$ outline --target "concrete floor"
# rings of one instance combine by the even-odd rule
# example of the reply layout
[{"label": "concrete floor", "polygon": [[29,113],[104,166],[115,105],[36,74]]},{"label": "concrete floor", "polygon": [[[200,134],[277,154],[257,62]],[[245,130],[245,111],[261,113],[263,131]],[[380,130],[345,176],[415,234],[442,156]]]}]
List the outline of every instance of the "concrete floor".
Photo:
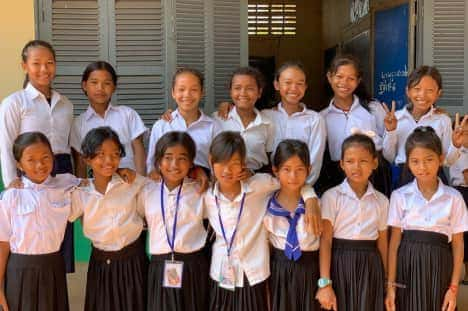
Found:
[{"label": "concrete floor", "polygon": [[[76,273],[68,275],[68,285],[70,304],[70,311],[81,311],[84,309],[84,305],[85,287],[86,281],[87,263],[76,263]],[[460,289],[458,299],[458,311],[468,311],[468,286],[460,285]]]}]

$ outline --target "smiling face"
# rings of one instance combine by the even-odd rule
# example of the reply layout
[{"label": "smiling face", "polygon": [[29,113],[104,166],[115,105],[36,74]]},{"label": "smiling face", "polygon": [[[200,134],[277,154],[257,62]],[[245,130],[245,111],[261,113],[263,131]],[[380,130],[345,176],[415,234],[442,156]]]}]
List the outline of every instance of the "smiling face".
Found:
[{"label": "smiling face", "polygon": [[119,147],[112,139],[106,139],[96,151],[94,158],[86,158],[85,160],[88,165],[92,168],[94,176],[97,178],[100,177],[107,178],[112,176],[116,172],[119,167],[121,156],[121,152]]},{"label": "smiling face", "polygon": [[360,82],[360,78],[356,69],[353,64],[346,64],[338,67],[335,73],[328,72],[327,76],[329,83],[334,93],[334,97],[339,98],[344,100],[348,100],[353,97],[353,94]]},{"label": "smiling face", "polygon": [[420,147],[414,147],[409,154],[407,162],[410,170],[415,177],[419,183],[424,183],[433,182],[437,180],[438,173],[439,169],[443,162],[443,156],[438,154],[434,151],[428,148]]},{"label": "smiling face", "polygon": [[115,90],[115,85],[113,81],[112,76],[108,71],[104,70],[93,70],[90,74],[87,80],[82,82],[82,87],[86,94],[90,103],[93,108],[97,106],[107,106],[110,101],[113,94]]},{"label": "smiling face", "polygon": [[199,103],[203,95],[202,87],[198,77],[192,73],[188,72],[185,72],[178,75],[175,80],[174,86],[172,90],[172,97],[176,102],[179,110],[188,114],[193,113],[199,109]]},{"label": "smiling face", "polygon": [[242,158],[240,154],[236,151],[231,158],[225,161],[213,163],[212,164],[214,174],[221,187],[229,188],[239,183],[237,176],[242,172],[244,167],[244,163]]},{"label": "smiling face", "polygon": [[423,76],[419,82],[419,83],[411,87],[407,88],[406,92],[408,99],[413,105],[413,111],[421,112],[425,112],[432,108],[433,104],[437,101],[441,94],[441,91],[436,81],[432,77],[428,76]]},{"label": "smiling face", "polygon": [[186,176],[187,176],[192,165],[189,154],[184,146],[180,145],[175,145],[166,149],[159,163],[159,168],[160,172],[163,177],[166,184],[170,187],[174,186],[179,185]]},{"label": "smiling face", "polygon": [[306,166],[302,160],[296,155],[294,155],[288,159],[281,164],[279,168],[273,166],[273,171],[275,175],[278,179],[281,185],[281,189],[287,190],[291,192],[295,192],[299,191],[305,183],[307,178],[310,171],[310,168]]},{"label": "smiling face", "polygon": [[253,110],[255,106],[256,101],[261,97],[261,90],[257,84],[257,82],[255,78],[249,75],[235,75],[232,79],[230,93],[232,99],[236,107],[240,109],[249,110]]},{"label": "smiling face", "polygon": [[54,158],[49,146],[41,142],[37,142],[30,145],[25,148],[17,165],[18,169],[20,169],[32,182],[37,183],[41,183],[46,180],[51,173],[53,169],[53,164]]},{"label": "smiling face", "polygon": [[294,67],[289,67],[282,71],[277,80],[274,81],[274,86],[276,90],[280,93],[282,103],[285,105],[298,105],[304,96],[305,92],[307,88],[306,77],[304,72],[298,68]]},{"label": "smiling face", "polygon": [[374,169],[376,169],[378,164],[378,160],[367,149],[362,146],[355,144],[347,148],[344,152],[340,165],[344,172],[350,184],[361,185],[367,185],[368,180]]},{"label": "smiling face", "polygon": [[42,92],[44,92],[50,88],[56,73],[56,64],[54,56],[52,52],[48,49],[44,47],[38,46],[40,47],[32,47],[28,49],[27,53],[27,57],[26,61],[22,62],[22,68],[26,73],[28,77],[29,81],[34,87]]}]

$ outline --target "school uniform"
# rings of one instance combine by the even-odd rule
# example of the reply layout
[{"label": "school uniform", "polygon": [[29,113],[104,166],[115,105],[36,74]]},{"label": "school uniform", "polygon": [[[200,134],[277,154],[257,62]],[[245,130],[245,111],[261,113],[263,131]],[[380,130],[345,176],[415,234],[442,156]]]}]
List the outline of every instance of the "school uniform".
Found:
[{"label": "school uniform", "polygon": [[428,311],[441,309],[444,297],[450,283],[453,269],[453,258],[450,243],[453,234],[468,231],[468,214],[462,197],[458,191],[443,184],[439,178],[438,189],[430,200],[426,200],[419,189],[416,180],[394,191],[391,198],[388,221],[388,225],[402,229],[402,238],[398,249],[396,282],[406,287],[396,289],[396,306],[398,310]]},{"label": "school uniform", "polygon": [[[445,161],[446,165],[451,165],[457,160],[460,155],[460,149],[452,145],[452,129],[450,117],[443,113],[439,113],[435,112],[435,108],[432,108],[416,122],[410,111],[406,107],[394,113],[397,120],[397,128],[392,131],[385,131],[383,138],[383,156],[391,163],[395,163],[400,169],[400,176],[398,180],[397,186],[401,186],[406,184],[414,179],[414,177],[405,164],[406,162],[406,155],[405,146],[407,139],[414,130],[420,126],[429,126],[433,128],[441,140],[443,153],[445,156]],[[440,176],[446,184],[449,180],[442,174]]]},{"label": "school uniform", "polygon": [[302,110],[289,115],[285,110],[281,101],[277,106],[277,110],[269,109],[262,112],[271,119],[275,125],[275,129],[273,149],[275,151],[280,142],[285,139],[297,139],[306,143],[308,147],[310,156],[310,162],[312,166],[311,172],[307,179],[307,183],[313,185],[318,179],[322,165],[323,155],[325,150],[327,133],[325,121],[317,112],[306,108],[304,104],[301,103]]},{"label": "school uniform", "polygon": [[358,198],[346,179],[339,185],[325,192],[321,199],[322,211],[322,218],[330,221],[333,227],[333,233],[331,267],[331,273],[332,285],[336,295],[339,310],[384,310],[384,283],[385,275],[382,258],[377,248],[377,240],[379,232],[387,229],[388,199],[374,188],[369,181],[365,195]]},{"label": "school uniform", "polygon": [[[0,153],[2,178],[5,186],[9,185],[17,176],[17,168],[12,149],[14,141],[20,134],[33,131],[38,131],[44,134],[48,139],[51,145],[54,156],[54,165],[52,173],[56,174],[73,173],[72,164],[70,154],[69,138],[73,115],[73,104],[65,97],[52,89],[50,103],[47,99],[41,92],[28,83],[25,88],[14,93],[5,98],[0,105],[0,123],[4,125],[4,129],[0,131]],[[61,251],[65,259],[67,272],[74,272],[73,226],[68,224],[63,242],[61,247]]]},{"label": "school uniform", "polygon": [[320,305],[315,298],[317,287],[317,282],[320,276],[319,267],[319,237],[306,232],[306,226],[304,222],[304,215],[305,211],[303,199],[298,204],[296,210],[292,213],[285,209],[276,201],[276,193],[270,197],[268,204],[267,213],[264,219],[264,224],[268,234],[268,238],[272,247],[270,261],[271,273],[269,285],[270,285],[270,294],[271,310],[292,311],[309,311],[320,310]]},{"label": "school uniform", "polygon": [[110,127],[118,134],[120,142],[122,143],[125,149],[125,157],[121,158],[119,167],[124,168],[128,168],[135,170],[134,154],[133,151],[132,142],[137,138],[146,132],[146,128],[141,118],[136,111],[129,107],[121,105],[117,106],[109,104],[105,112],[103,117],[96,113],[94,109],[89,105],[86,111],[74,119],[70,137],[70,144],[72,148],[81,153],[81,144],[87,133],[94,128],[106,126]]},{"label": "school uniform", "polygon": [[156,121],[152,128],[149,145],[147,160],[147,169],[148,173],[154,170],[155,150],[156,145],[161,136],[170,131],[183,131],[190,135],[196,144],[196,155],[194,161],[195,164],[209,170],[208,154],[212,139],[220,132],[215,121],[200,111],[200,118],[188,126],[179,111],[175,110],[171,114],[172,121],[168,122],[163,120]]},{"label": "school uniform", "polygon": [[[468,148],[463,147],[461,150],[461,154],[459,159],[452,165],[451,165],[449,170],[450,174],[451,185],[461,193],[466,205],[468,205],[468,186],[465,182],[463,174],[463,171],[468,169]],[[464,232],[464,263],[468,262],[468,232]]]},{"label": "school uniform", "polygon": [[[241,182],[241,193],[231,201],[220,192],[218,183],[209,191],[205,194],[205,200],[206,214],[216,235],[216,239],[213,245],[210,274],[212,280],[209,310],[222,310],[226,311],[233,310],[241,311],[258,310],[267,310],[268,303],[267,298],[267,280],[270,275],[269,252],[266,229],[263,224],[263,219],[271,192],[279,188],[279,182],[268,174],[256,174],[245,182]],[[304,201],[315,196],[312,188],[306,186],[303,190]],[[227,268],[235,276],[227,282],[223,281]]]},{"label": "school uniform", "polygon": [[[354,99],[349,111],[346,112],[338,108],[333,104],[334,100],[332,99],[328,107],[321,111],[320,114],[325,120],[327,131],[327,151],[324,156],[324,162],[320,175],[319,188],[319,192],[323,192],[339,184],[344,180],[345,176],[340,167],[339,162],[341,158],[341,149],[343,141],[355,131],[358,130],[367,134],[374,141],[377,151],[382,151],[382,139],[379,133],[379,127],[382,131],[381,125],[376,125],[381,123],[382,108],[378,102],[369,102],[369,111],[362,106],[358,97],[354,95]],[[377,190],[387,195],[390,195],[391,189],[391,182],[390,169],[387,163],[383,161],[379,154],[379,166],[370,178]]]},{"label": "school uniform", "polygon": [[273,150],[273,142],[275,131],[273,122],[261,112],[256,109],[254,109],[256,116],[254,120],[245,127],[237,111],[235,106],[229,113],[226,120],[219,118],[217,111],[213,115],[221,131],[230,131],[239,132],[245,142],[247,151],[246,160],[246,164],[247,168],[256,171],[264,167],[269,165],[269,155]]},{"label": "school uniform", "polygon": [[54,177],[49,177],[41,184],[35,184],[26,177],[22,177],[23,189],[10,189],[5,191],[0,202],[0,240],[10,244],[10,253],[6,267],[5,286],[5,294],[10,310],[69,310],[64,258],[59,251],[64,235],[70,213],[70,191],[79,184],[79,180],[70,174],[65,174]]},{"label": "school uniform", "polygon": [[143,220],[137,211],[137,196],[147,180],[139,175],[131,185],[123,181],[120,176],[113,174],[104,195],[97,191],[92,180],[88,186],[77,188],[72,194],[72,220],[82,217],[83,234],[92,241],[92,251],[88,269],[86,289],[85,310],[111,311],[126,310],[146,310],[146,292],[147,260],[144,247],[144,242],[139,238],[143,228]]},{"label": "school uniform", "polygon": [[[208,309],[209,279],[209,259],[203,251],[207,235],[203,222],[204,211],[203,204],[203,195],[199,193],[199,185],[194,181],[186,178],[181,185],[170,191],[163,182],[148,182],[142,190],[138,198],[138,205],[147,222],[149,234],[149,251],[151,255],[148,277],[148,297],[147,310],[159,310],[166,311],[185,310],[204,311]],[[174,263],[174,261],[183,263],[181,279],[181,287],[171,288],[164,284],[165,268],[166,263]]]}]

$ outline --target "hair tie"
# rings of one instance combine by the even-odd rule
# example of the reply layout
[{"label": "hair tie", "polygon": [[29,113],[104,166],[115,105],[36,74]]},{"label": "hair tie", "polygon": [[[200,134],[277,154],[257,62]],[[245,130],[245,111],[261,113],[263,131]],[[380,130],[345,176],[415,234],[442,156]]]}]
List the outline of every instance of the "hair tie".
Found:
[{"label": "hair tie", "polygon": [[368,131],[362,130],[356,127],[352,127],[350,130],[350,131],[352,135],[357,134],[365,135],[366,136],[372,139],[373,138],[376,136],[375,132],[371,130],[366,130]]}]

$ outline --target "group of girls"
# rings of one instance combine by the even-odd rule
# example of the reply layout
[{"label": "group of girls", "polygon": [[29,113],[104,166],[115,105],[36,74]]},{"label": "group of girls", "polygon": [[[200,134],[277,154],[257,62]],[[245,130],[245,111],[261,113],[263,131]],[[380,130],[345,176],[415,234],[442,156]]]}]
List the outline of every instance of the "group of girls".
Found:
[{"label": "group of girls", "polygon": [[[358,62],[350,56],[336,57],[326,76],[335,95],[329,106],[319,114],[309,109],[301,102],[307,87],[305,71],[299,63],[284,63],[275,77],[274,85],[282,100],[273,109],[258,111],[254,106],[264,87],[261,75],[253,68],[239,68],[229,81],[233,107],[224,104],[212,119],[198,108],[203,95],[203,77],[198,71],[187,68],[178,69],[173,78],[172,95],[178,107],[155,123],[151,132],[147,160],[143,145],[144,125],[136,112],[126,106],[112,106],[110,102],[117,85],[117,74],[107,62],[94,62],[87,67],[82,77],[82,88],[90,103],[88,110],[72,122],[72,103],[51,88],[55,72],[55,53],[48,43],[36,40],[27,44],[22,52],[23,66],[28,78],[24,89],[6,98],[0,106],[0,117],[6,128],[0,135],[2,173],[6,185],[20,176],[20,184],[5,192],[0,203],[0,305],[6,310],[68,310],[65,273],[73,268],[72,245],[67,223],[81,217],[84,232],[93,244],[87,279],[85,310],[318,310],[441,310],[455,310],[459,276],[463,258],[463,232],[468,230],[466,206],[460,193],[443,184],[442,164],[449,165],[462,191],[468,183],[466,154],[468,117],[458,120],[453,131],[448,117],[434,106],[442,90],[440,74],[434,67],[421,66],[409,76],[407,90],[409,105],[400,111],[370,100],[363,87]],[[391,193],[389,166],[385,159],[400,166],[399,188],[392,193],[389,206],[387,196]],[[86,167],[91,167],[93,179],[83,181],[71,175],[71,152],[74,157],[76,177],[87,177]],[[143,229],[146,222],[148,231],[148,243],[151,260],[148,267]],[[321,213],[312,187],[314,183],[321,195]],[[213,232],[215,242],[210,246],[208,232]],[[392,228],[389,245],[387,230],[389,224]],[[212,178],[212,184],[206,189],[207,176]],[[154,181],[142,177],[146,172]]]}]

